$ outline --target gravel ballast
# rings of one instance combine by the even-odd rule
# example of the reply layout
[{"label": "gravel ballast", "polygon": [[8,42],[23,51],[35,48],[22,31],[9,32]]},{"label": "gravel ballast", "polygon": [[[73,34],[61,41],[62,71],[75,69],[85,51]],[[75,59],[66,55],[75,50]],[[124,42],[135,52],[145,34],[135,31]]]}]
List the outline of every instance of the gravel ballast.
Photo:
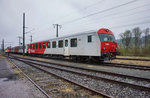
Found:
[{"label": "gravel ballast", "polygon": [[56,78],[56,77],[50,75],[40,71],[37,69],[30,66],[19,61],[14,60],[12,61],[16,64],[24,71],[30,76],[32,76],[29,78],[31,78],[38,84],[49,94],[51,94],[49,95],[53,97],[51,98],[62,98],[63,95],[63,98],[89,98],[94,97],[96,98],[101,96],[99,96],[94,94],[94,95],[90,92],[81,88],[79,90],[79,86],[74,85],[61,80]]},{"label": "gravel ballast", "polygon": [[66,72],[53,69],[47,68],[47,71],[50,71],[57,74],[67,78],[69,79],[85,85],[92,88],[103,92],[107,94],[112,96],[121,98],[122,97],[128,97],[141,98],[141,97],[143,98],[150,97],[149,92],[150,94],[150,92],[146,91],[142,91],[137,89],[132,88],[123,86],[118,84],[108,82],[101,80],[94,79],[90,78],[88,78],[85,76],[81,76],[79,75]]}]

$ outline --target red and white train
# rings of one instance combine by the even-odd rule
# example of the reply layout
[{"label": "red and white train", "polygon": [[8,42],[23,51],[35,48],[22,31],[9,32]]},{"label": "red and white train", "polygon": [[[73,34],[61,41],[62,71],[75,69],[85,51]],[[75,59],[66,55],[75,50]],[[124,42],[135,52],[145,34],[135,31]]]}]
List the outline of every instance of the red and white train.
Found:
[{"label": "red and white train", "polygon": [[[66,58],[64,57],[69,57],[70,59],[85,60],[98,60],[111,59],[115,58],[118,53],[117,50],[117,44],[115,38],[113,34],[110,30],[103,28],[97,31],[85,32],[68,36],[55,38],[43,41],[27,44],[25,48],[25,53],[28,55],[39,55],[61,57]],[[10,52],[13,53],[20,53],[20,55],[23,51],[23,47],[21,46],[17,46],[13,48],[11,48]]]}]

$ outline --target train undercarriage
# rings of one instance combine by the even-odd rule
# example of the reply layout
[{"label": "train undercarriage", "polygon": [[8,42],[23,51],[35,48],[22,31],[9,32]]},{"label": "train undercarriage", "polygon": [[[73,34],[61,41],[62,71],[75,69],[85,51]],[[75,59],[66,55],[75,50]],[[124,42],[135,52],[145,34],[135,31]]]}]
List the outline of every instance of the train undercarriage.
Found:
[{"label": "train undercarriage", "polygon": [[[66,56],[62,55],[50,54],[32,54],[26,53],[27,56],[42,57],[54,59],[64,59],[73,61],[78,62],[100,62],[109,61],[116,58],[116,55],[120,54],[117,52],[114,53],[102,53],[102,56],[82,56],[74,55]],[[23,53],[12,53],[15,54],[20,54],[20,55]]]}]

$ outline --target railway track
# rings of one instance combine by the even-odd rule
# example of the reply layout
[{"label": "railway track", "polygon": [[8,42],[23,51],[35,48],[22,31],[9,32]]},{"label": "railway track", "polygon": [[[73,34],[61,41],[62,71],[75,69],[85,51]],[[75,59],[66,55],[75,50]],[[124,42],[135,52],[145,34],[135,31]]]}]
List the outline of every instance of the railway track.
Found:
[{"label": "railway track", "polygon": [[[135,64],[108,63],[109,62],[101,63],[102,64],[92,63],[93,65],[97,65],[97,66],[111,66],[111,67],[118,67],[118,68],[129,68],[129,69],[145,70],[145,71],[150,71],[150,66],[136,65]],[[24,59],[28,59],[29,60],[39,61],[34,59],[24,58]],[[45,62],[45,63],[50,63],[50,62],[43,61],[43,62]],[[18,56],[12,56],[12,57],[18,57]],[[56,63],[51,63],[51,64],[56,64]],[[22,58],[23,59],[23,57],[19,57],[19,58]],[[63,65],[63,64],[60,64],[60,65]],[[67,60],[68,61],[68,60]],[[42,61],[41,61],[42,62]],[[71,61],[70,61],[71,62]],[[82,63],[81,63],[82,64]],[[84,63],[85,64],[85,63]],[[91,64],[91,63],[90,63]]]},{"label": "railway track", "polygon": [[26,78],[38,88],[47,98],[51,98],[40,86],[36,83],[25,73],[15,64],[10,60],[12,59],[8,59],[8,61],[14,65]]},{"label": "railway track", "polygon": [[142,59],[130,58],[117,58],[115,59],[122,60],[130,60],[143,61],[150,61],[150,59]]},{"label": "railway track", "polygon": [[[104,98],[112,98],[112,96],[110,96],[101,92],[88,87],[74,81],[73,81],[61,76],[61,75],[55,74],[55,73],[48,71],[47,70],[33,64],[32,64],[26,61],[23,61],[18,59],[15,59],[25,63],[25,64],[29,65],[37,69],[40,70],[46,73],[51,75],[53,75],[64,80],[79,86],[89,91],[92,92],[92,95],[100,95],[103,98],[104,97]],[[11,59],[14,59],[14,58],[11,58]],[[38,73],[37,71],[34,71]],[[93,94],[94,93],[94,94]]]},{"label": "railway track", "polygon": [[[16,60],[19,60],[25,63],[35,67],[44,71],[46,70],[49,71],[47,70],[52,70],[52,69],[57,72],[57,71],[61,71],[59,72],[64,73],[64,77],[66,77],[65,74],[71,73],[75,75],[75,76],[77,75],[84,77],[87,81],[90,77],[90,80],[101,81],[112,83],[117,85],[118,84],[122,86],[123,88],[123,86],[127,87],[126,86],[134,89],[143,90],[147,92],[147,91],[150,92],[150,79],[143,78],[139,77],[131,76],[119,74],[109,72],[99,71],[88,69],[76,67],[71,66],[59,65],[53,65],[53,66],[48,63],[44,62],[36,61],[32,61],[28,59],[26,59],[21,58]],[[111,96],[115,96],[116,98],[116,95],[110,94]],[[85,76],[88,78],[88,79],[86,79]],[[68,68],[69,66],[69,70]],[[60,74],[59,75],[60,77]]]},{"label": "railway track", "polygon": [[104,63],[103,63],[105,67],[105,65],[108,66],[116,67],[123,68],[128,68],[132,69],[143,70],[150,71],[150,66],[145,66],[141,65],[143,66],[140,65],[128,64],[114,63]]}]

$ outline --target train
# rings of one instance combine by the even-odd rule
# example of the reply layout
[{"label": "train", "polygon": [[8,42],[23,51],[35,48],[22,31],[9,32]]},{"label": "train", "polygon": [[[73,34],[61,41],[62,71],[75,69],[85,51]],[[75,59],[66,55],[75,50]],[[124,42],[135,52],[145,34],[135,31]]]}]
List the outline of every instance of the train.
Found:
[{"label": "train", "polygon": [[[101,61],[108,60],[116,58],[116,55],[119,55],[117,42],[116,41],[113,33],[111,30],[104,28],[102,28],[97,31],[87,31],[70,35],[67,36],[54,38],[42,41],[31,43],[25,45],[25,53],[26,55],[43,56],[52,57],[63,58],[67,58],[75,60],[86,61],[93,60],[97,61]],[[23,52],[23,46],[15,46],[17,47],[10,48],[9,52],[12,53],[22,54]]]}]

